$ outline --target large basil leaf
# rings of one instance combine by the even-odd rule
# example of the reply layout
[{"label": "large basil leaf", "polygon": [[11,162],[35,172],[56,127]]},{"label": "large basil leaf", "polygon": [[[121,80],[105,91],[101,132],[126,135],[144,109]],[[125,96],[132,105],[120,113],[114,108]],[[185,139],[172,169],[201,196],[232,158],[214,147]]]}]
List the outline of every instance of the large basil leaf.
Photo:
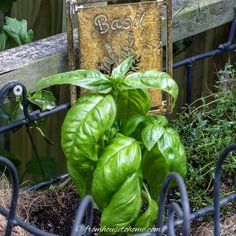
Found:
[{"label": "large basil leaf", "polygon": [[114,69],[112,72],[112,79],[122,79],[127,73],[131,67],[133,62],[131,57],[128,58]]},{"label": "large basil leaf", "polygon": [[34,35],[32,30],[28,30],[27,27],[27,21],[25,20],[18,21],[17,19],[9,18],[11,17],[6,17],[6,25],[3,26],[3,29],[6,34],[19,46],[24,44],[31,43],[33,40]]},{"label": "large basil leaf", "polygon": [[92,94],[81,97],[75,105],[68,112],[62,127],[62,147],[67,158],[75,160],[82,155],[94,161],[98,159],[99,144],[98,142],[104,133],[106,131],[111,128],[116,116],[116,106],[113,97],[109,95],[105,97],[99,95]]},{"label": "large basil leaf", "polygon": [[131,135],[137,128],[139,125],[148,120],[148,117],[144,115],[141,115],[137,114],[132,116],[123,124],[122,123],[121,130],[122,134],[126,135],[127,136]]},{"label": "large basil leaf", "polygon": [[111,200],[108,205],[102,212],[101,227],[107,226],[106,227],[114,228],[118,227],[118,228],[130,226],[132,223],[137,217],[141,208],[142,201],[141,200],[141,190],[140,185],[139,178],[137,174],[133,174],[132,176],[128,178],[112,197]]},{"label": "large basil leaf", "polygon": [[104,97],[92,94],[81,97],[75,105],[68,112],[62,127],[62,147],[67,159],[67,164],[68,170],[80,193],[81,197],[90,192],[92,179],[92,175],[95,163],[98,157],[99,146],[99,139],[103,136],[104,132],[111,128],[116,115],[116,108],[113,97],[109,96]]},{"label": "large basil leaf", "polygon": [[[122,124],[121,129],[122,134],[128,136],[132,135],[133,138],[134,136],[136,140],[143,140],[140,135],[145,127],[151,124],[152,124],[159,127],[160,126],[164,127],[167,126],[168,122],[166,118],[164,116],[160,115],[156,116],[146,115],[141,115],[137,114],[132,116],[127,120],[127,121]],[[148,146],[152,143],[149,143],[150,140],[148,138],[147,142],[148,142],[146,146]],[[153,140],[150,141],[153,142]]]},{"label": "large basil leaf", "polygon": [[96,163],[83,156],[80,156],[75,159],[76,160],[71,159],[67,159],[67,168],[70,175],[78,190],[80,195],[82,198],[86,196],[84,195],[91,194],[92,178],[92,174],[94,170]]},{"label": "large basil leaf", "polygon": [[106,147],[103,153],[99,159],[97,166],[94,172],[93,180],[92,193],[94,197],[96,203],[101,210],[106,207],[111,198],[117,191],[125,181],[129,175],[131,175],[136,172],[137,172],[140,167],[141,159],[141,151],[140,147],[138,143],[135,139],[123,136],[119,136],[114,139],[108,147]]},{"label": "large basil leaf", "polygon": [[168,166],[165,159],[161,154],[156,146],[150,151],[151,152],[147,151],[145,152],[142,159],[142,167],[143,177],[146,181],[148,184],[151,197],[155,200],[158,200],[159,194],[164,180],[167,175],[168,175],[169,171]]},{"label": "large basil leaf", "polygon": [[165,132],[165,128],[157,124],[151,124],[149,125],[143,129],[142,134],[142,139],[145,146],[148,150],[149,151],[151,150],[160,138],[164,133]]},{"label": "large basil leaf", "polygon": [[165,116],[161,115],[156,115],[154,116],[148,116],[149,118],[150,124],[154,124],[159,125],[165,127],[168,125],[168,121]]},{"label": "large basil leaf", "polygon": [[147,92],[141,89],[137,89],[135,90],[125,90],[120,92],[117,98],[117,119],[122,121],[126,120],[133,115],[136,114],[144,115],[148,113],[150,109],[151,105],[151,101],[149,96]]},{"label": "large basil leaf", "polygon": [[177,132],[170,128],[166,128],[164,134],[158,139],[157,144],[159,150],[167,162],[168,168],[171,171],[177,172],[183,176],[185,176],[186,172],[186,156],[184,147],[180,140],[179,136]]},{"label": "large basil leaf", "polygon": [[140,216],[136,222],[135,227],[144,229],[148,230],[146,229],[153,227],[155,220],[156,222],[158,209],[157,203],[156,201],[150,198],[148,200],[148,209]]},{"label": "large basil leaf", "polygon": [[54,75],[44,78],[38,82],[37,81],[37,86],[42,87],[47,87],[55,85],[68,84],[79,86],[83,88],[93,90],[102,93],[107,93],[111,91],[112,87],[111,81],[104,75],[101,72],[93,70],[78,70],[76,71],[72,71],[64,73]]},{"label": "large basil leaf", "polygon": [[122,85],[120,85],[120,88],[125,89],[147,89],[154,88],[159,89],[170,94],[173,98],[174,100],[173,107],[174,105],[178,95],[178,87],[176,83],[168,74],[164,72],[160,72],[152,70],[150,70],[143,73],[138,72],[136,73],[131,74],[126,77]]}]

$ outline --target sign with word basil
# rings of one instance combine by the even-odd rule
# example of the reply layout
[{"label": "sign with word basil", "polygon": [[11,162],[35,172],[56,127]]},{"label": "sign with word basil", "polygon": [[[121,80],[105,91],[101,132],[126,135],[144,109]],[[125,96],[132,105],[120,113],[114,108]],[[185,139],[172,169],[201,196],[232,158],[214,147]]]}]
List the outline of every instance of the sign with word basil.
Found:
[{"label": "sign with word basil", "polygon": [[[87,7],[81,9],[78,14],[79,39],[80,51],[80,69],[95,69],[109,75],[115,67],[127,58],[130,57],[134,58],[134,64],[132,70],[141,72],[147,70],[153,69],[158,70],[162,70],[162,46],[161,37],[162,1],[157,1],[153,2],[145,2],[125,4],[120,4],[104,6]],[[162,107],[162,93],[156,90],[152,90],[151,93],[153,107]]]}]

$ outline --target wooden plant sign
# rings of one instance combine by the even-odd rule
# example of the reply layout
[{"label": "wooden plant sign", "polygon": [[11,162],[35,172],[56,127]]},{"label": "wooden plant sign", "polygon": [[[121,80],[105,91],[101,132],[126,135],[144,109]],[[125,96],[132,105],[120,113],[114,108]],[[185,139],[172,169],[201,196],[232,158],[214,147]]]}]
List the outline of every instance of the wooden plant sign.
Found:
[{"label": "wooden plant sign", "polygon": [[[78,14],[79,30],[80,64],[80,69],[96,69],[110,75],[111,70],[125,59],[130,56],[134,57],[136,62],[133,68],[134,72],[135,70],[144,71],[150,69],[162,70],[162,43],[161,39],[162,9],[162,1],[157,1],[153,2],[145,2],[113,5],[98,7],[90,7],[81,9]],[[153,108],[154,107],[161,109],[162,105],[162,93],[156,90],[151,92]]]}]

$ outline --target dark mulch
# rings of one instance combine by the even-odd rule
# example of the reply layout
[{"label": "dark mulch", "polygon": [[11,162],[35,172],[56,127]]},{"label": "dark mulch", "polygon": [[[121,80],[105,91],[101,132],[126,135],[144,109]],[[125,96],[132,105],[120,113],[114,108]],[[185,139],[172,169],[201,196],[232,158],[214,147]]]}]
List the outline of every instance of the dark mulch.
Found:
[{"label": "dark mulch", "polygon": [[[79,205],[81,201],[79,194],[74,185],[71,182],[68,186],[61,189],[50,189],[43,192],[43,197],[38,198],[38,200],[30,207],[30,211],[28,217],[28,223],[48,232],[61,235],[66,236],[70,235]],[[98,211],[94,211],[94,225],[98,227],[100,220],[100,215]]]}]

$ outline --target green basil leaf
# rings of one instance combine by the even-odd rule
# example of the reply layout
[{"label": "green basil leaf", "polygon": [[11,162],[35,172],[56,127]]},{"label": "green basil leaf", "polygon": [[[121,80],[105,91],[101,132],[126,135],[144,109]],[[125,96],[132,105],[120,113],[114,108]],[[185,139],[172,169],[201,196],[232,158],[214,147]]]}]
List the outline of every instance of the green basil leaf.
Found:
[{"label": "green basil leaf", "polygon": [[166,129],[163,135],[158,139],[157,144],[159,150],[167,162],[168,168],[171,172],[176,172],[182,175],[183,176],[185,176],[186,172],[186,156],[184,147],[180,140],[179,136],[177,132],[170,128],[166,128]]},{"label": "green basil leaf", "polygon": [[68,112],[62,127],[62,147],[67,158],[70,159],[76,159],[77,157],[84,156],[94,161],[97,161],[99,148],[100,146],[98,142],[103,135],[105,131],[109,130],[112,126],[115,119],[116,113],[116,105],[112,96],[109,95],[104,97],[99,95],[91,94],[90,95],[82,96],[74,106]]},{"label": "green basil leaf", "polygon": [[138,90],[125,90],[120,92],[117,98],[117,119],[122,121],[126,120],[133,115],[138,114],[142,115],[146,115],[149,111],[151,107],[151,101],[149,96],[147,92],[141,89],[136,89]]},{"label": "green basil leaf", "polygon": [[51,91],[39,90],[41,91],[35,91],[37,92],[33,93],[34,94],[28,93],[28,97],[27,95],[29,101],[37,106],[43,111],[48,110],[52,110],[56,106],[55,102],[55,98]]},{"label": "green basil leaf", "polygon": [[123,83],[120,87],[122,89],[146,89],[155,88],[163,91],[168,93],[174,98],[173,107],[175,103],[178,95],[178,87],[176,83],[168,74],[164,72],[159,72],[154,70],[150,70],[143,73],[138,72],[136,73],[131,74],[126,77]]},{"label": "green basil leaf", "polygon": [[103,138],[106,143],[106,145],[110,144],[110,143],[117,134],[118,132],[118,126],[117,128],[114,124],[112,128],[111,128],[106,132],[104,134]]},{"label": "green basil leaf", "polygon": [[123,78],[127,73],[130,69],[132,65],[133,61],[131,57],[128,58],[115,68],[112,72],[112,79],[116,79]]},{"label": "green basil leaf", "polygon": [[97,166],[94,172],[93,181],[92,192],[96,203],[101,210],[106,207],[111,198],[117,191],[127,178],[130,174],[131,175],[139,170],[141,162],[141,151],[140,147],[138,143],[135,139],[123,136],[119,136],[112,140],[110,145],[106,147],[98,162]]},{"label": "green basil leaf", "polygon": [[161,115],[158,115],[154,116],[149,116],[150,123],[162,126],[162,127],[166,127],[168,125],[168,121],[165,116]]},{"label": "green basil leaf", "polygon": [[116,108],[113,97],[109,96],[103,97],[99,95],[91,94],[81,97],[78,101],[68,112],[62,127],[62,147],[67,159],[67,168],[82,197],[91,192],[92,175],[98,156],[98,152],[100,147],[99,142],[100,138],[103,136],[104,132],[110,129],[115,119],[116,113]]},{"label": "green basil leaf", "polygon": [[164,133],[165,132],[165,128],[157,124],[151,124],[149,125],[143,129],[142,134],[142,139],[145,146],[148,150],[149,151],[151,150],[160,138]]},{"label": "green basil leaf", "polygon": [[122,134],[126,135],[127,136],[131,135],[137,128],[139,125],[148,120],[148,117],[143,115],[136,114],[136,115],[131,116],[123,125],[122,123],[121,130]]},{"label": "green basil leaf", "polygon": [[2,26],[4,31],[8,36],[10,38],[19,46],[24,44],[31,43],[33,40],[34,35],[32,30],[27,30],[27,21],[25,20],[18,21],[17,19],[9,18],[11,17],[6,17],[6,25]]},{"label": "green basil leaf", "polygon": [[151,152],[146,151],[143,156],[142,161],[142,167],[143,177],[146,181],[148,184],[150,192],[151,197],[156,200],[158,200],[159,194],[164,180],[170,171],[169,172],[168,166],[166,160],[161,154],[156,146],[150,151]]},{"label": "green basil leaf", "polygon": [[[168,123],[167,119],[164,116],[160,115],[156,116],[148,115],[141,115],[138,114],[131,116],[126,122],[122,124],[121,129],[121,133],[127,136],[129,136],[131,135],[137,139],[135,140],[141,140],[140,134],[145,127],[150,124],[153,124],[165,127]],[[135,133],[134,134],[134,135],[131,134]]]},{"label": "green basil leaf", "polygon": [[0,51],[2,51],[6,49],[6,47],[7,35],[3,32],[1,33],[0,34]]},{"label": "green basil leaf", "polygon": [[148,201],[149,203],[148,208],[138,219],[135,225],[135,227],[144,229],[148,230],[146,229],[153,227],[154,224],[157,218],[158,206],[156,201],[150,198]]},{"label": "green basil leaf", "polygon": [[92,161],[86,157],[82,156],[77,156],[77,158],[73,159],[67,159],[67,168],[70,175],[80,194],[81,198],[85,197],[87,194],[91,194],[92,180],[92,174],[96,165],[96,162]]},{"label": "green basil leaf", "polygon": [[83,88],[93,90],[102,93],[106,93],[110,92],[112,88],[112,84],[110,80],[104,75],[101,72],[93,70],[79,70],[75,71],[72,71],[64,73],[54,75],[44,78],[41,80],[37,82],[37,86],[42,87],[47,87],[55,85],[68,84],[79,86]]},{"label": "green basil leaf", "polygon": [[130,226],[132,223],[137,217],[141,208],[142,201],[141,200],[141,190],[140,185],[139,178],[137,174],[134,174],[130,177],[129,177],[119,189],[112,197],[108,205],[102,212],[101,227],[107,226],[106,227],[114,228],[119,227],[119,228],[124,227]]}]

